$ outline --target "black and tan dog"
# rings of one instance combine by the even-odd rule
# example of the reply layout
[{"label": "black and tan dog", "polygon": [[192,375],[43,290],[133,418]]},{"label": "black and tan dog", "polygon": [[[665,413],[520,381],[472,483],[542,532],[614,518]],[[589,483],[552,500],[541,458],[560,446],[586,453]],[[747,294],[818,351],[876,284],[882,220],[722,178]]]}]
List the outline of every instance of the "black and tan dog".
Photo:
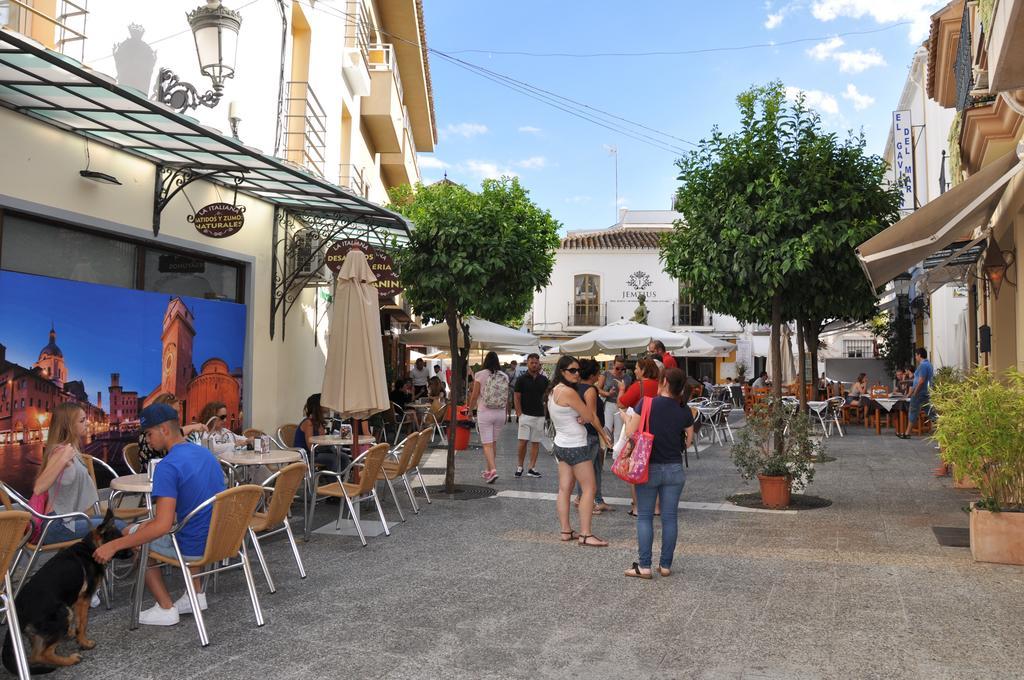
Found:
[{"label": "black and tan dog", "polygon": [[[92,649],[96,643],[85,636],[92,596],[104,580],[104,566],[93,559],[93,551],[104,543],[120,537],[121,533],[115,526],[112,513],[108,512],[102,523],[80,541],[60,551],[34,574],[22,588],[15,600],[17,614],[23,635],[31,645],[29,661],[31,674],[51,673],[56,667],[73,665],[81,661],[81,654],[75,653],[65,656],[57,655],[56,646],[64,639],[73,636],[81,649]],[[2,663],[10,672],[17,673],[12,638],[9,631],[3,644]],[[124,551],[116,557],[131,557],[131,551]]]}]

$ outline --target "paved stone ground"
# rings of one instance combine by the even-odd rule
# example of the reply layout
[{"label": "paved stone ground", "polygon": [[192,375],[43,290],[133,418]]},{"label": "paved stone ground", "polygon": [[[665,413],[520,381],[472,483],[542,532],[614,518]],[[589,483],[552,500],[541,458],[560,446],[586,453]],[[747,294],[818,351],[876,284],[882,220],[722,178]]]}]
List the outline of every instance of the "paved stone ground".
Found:
[{"label": "paved stone ground", "polygon": [[[972,563],[968,550],[938,546],[931,526],[968,526],[962,508],[973,496],[931,476],[935,452],[928,441],[905,442],[855,427],[849,437],[829,440],[836,461],[821,465],[810,492],[833,499],[832,507],[793,514],[684,509],[674,575],[649,581],[623,578],[622,572],[635,558],[635,529],[623,508],[596,518],[595,530],[613,544],[606,550],[558,543],[554,503],[544,498],[499,497],[464,501],[436,499],[419,514],[361,548],[356,538],[317,535],[301,548],[309,577],[299,581],[285,545],[277,543],[266,550],[279,591],[271,596],[259,582],[267,626],[256,629],[240,574],[222,576],[207,616],[212,645],[200,649],[190,616],[172,629],[127,630],[127,587],[119,586],[114,610],[97,610],[90,631],[100,645],[79,666],[53,674],[53,678],[503,678],[507,677],[752,678],[919,678],[1024,677],[1024,658],[1017,624],[1024,618],[1024,568]],[[720,446],[691,461],[683,501],[717,503],[731,493],[757,490],[740,479]],[[499,491],[555,492],[555,462],[541,451],[542,479],[513,479],[514,432],[506,426],[500,448]],[[474,451],[459,454],[459,483],[479,484],[483,456]],[[606,473],[606,496],[628,497],[627,487]]]}]

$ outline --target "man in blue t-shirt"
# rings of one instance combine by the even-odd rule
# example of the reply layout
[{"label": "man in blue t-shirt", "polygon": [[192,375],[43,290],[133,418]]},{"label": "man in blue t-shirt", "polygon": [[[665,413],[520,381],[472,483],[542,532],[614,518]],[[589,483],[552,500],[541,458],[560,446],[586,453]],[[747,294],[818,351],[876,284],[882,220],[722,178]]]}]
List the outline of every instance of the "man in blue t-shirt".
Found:
[{"label": "man in blue t-shirt", "polygon": [[[152,491],[155,512],[152,520],[127,528],[124,537],[100,546],[94,553],[95,560],[105,564],[118,551],[148,543],[151,551],[176,560],[173,543],[168,533],[174,524],[181,521],[200,504],[225,489],[223,473],[217,460],[210,451],[183,438],[177,411],[167,404],[154,404],[142,410],[139,423],[151,447],[168,453],[154,469]],[[156,601],[153,607],[140,613],[139,623],[166,626],[177,624],[181,613],[193,613],[187,593],[173,603],[156,562],[151,564],[145,576],[146,585]],[[177,535],[178,545],[186,561],[198,561],[205,551],[212,510],[208,507],[193,517]],[[201,610],[207,609],[205,593],[201,592],[200,579],[193,579]]]},{"label": "man in blue t-shirt", "polygon": [[920,416],[920,411],[929,405],[929,390],[933,377],[933,368],[927,357],[927,349],[918,347],[915,351],[915,358],[918,364],[914,374],[913,385],[910,391],[910,401],[908,415],[908,424],[905,432],[897,435],[903,439],[910,439],[910,432]]}]

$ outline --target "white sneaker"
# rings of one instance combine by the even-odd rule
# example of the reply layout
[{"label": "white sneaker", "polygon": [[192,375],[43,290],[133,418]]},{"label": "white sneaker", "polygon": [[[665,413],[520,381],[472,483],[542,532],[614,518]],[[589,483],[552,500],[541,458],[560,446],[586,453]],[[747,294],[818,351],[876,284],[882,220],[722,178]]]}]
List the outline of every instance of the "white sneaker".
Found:
[{"label": "white sneaker", "polygon": [[100,607],[101,601],[97,592],[93,593],[90,604],[90,608],[95,608]]},{"label": "white sneaker", "polygon": [[[193,613],[191,603],[186,592],[174,603],[174,607],[179,614],[189,614]],[[201,611],[206,611],[208,607],[205,593],[198,593],[197,597]]]},{"label": "white sneaker", "polygon": [[155,604],[150,608],[140,612],[139,623],[143,625],[162,626],[169,626],[176,625],[180,619],[178,611],[173,607],[164,610],[159,604]]}]

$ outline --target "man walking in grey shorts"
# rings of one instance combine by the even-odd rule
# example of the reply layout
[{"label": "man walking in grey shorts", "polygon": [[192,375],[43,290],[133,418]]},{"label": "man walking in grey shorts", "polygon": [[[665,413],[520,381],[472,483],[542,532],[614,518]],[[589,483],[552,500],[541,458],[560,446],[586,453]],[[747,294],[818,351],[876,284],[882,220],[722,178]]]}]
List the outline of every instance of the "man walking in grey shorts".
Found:
[{"label": "man walking in grey shorts", "polygon": [[527,370],[515,381],[514,404],[518,425],[518,462],[514,477],[522,477],[527,445],[531,446],[530,466],[525,473],[530,477],[542,477],[536,469],[541,439],[544,435],[545,414],[544,409],[544,397],[550,381],[541,373],[539,355],[534,352],[527,357]]}]

